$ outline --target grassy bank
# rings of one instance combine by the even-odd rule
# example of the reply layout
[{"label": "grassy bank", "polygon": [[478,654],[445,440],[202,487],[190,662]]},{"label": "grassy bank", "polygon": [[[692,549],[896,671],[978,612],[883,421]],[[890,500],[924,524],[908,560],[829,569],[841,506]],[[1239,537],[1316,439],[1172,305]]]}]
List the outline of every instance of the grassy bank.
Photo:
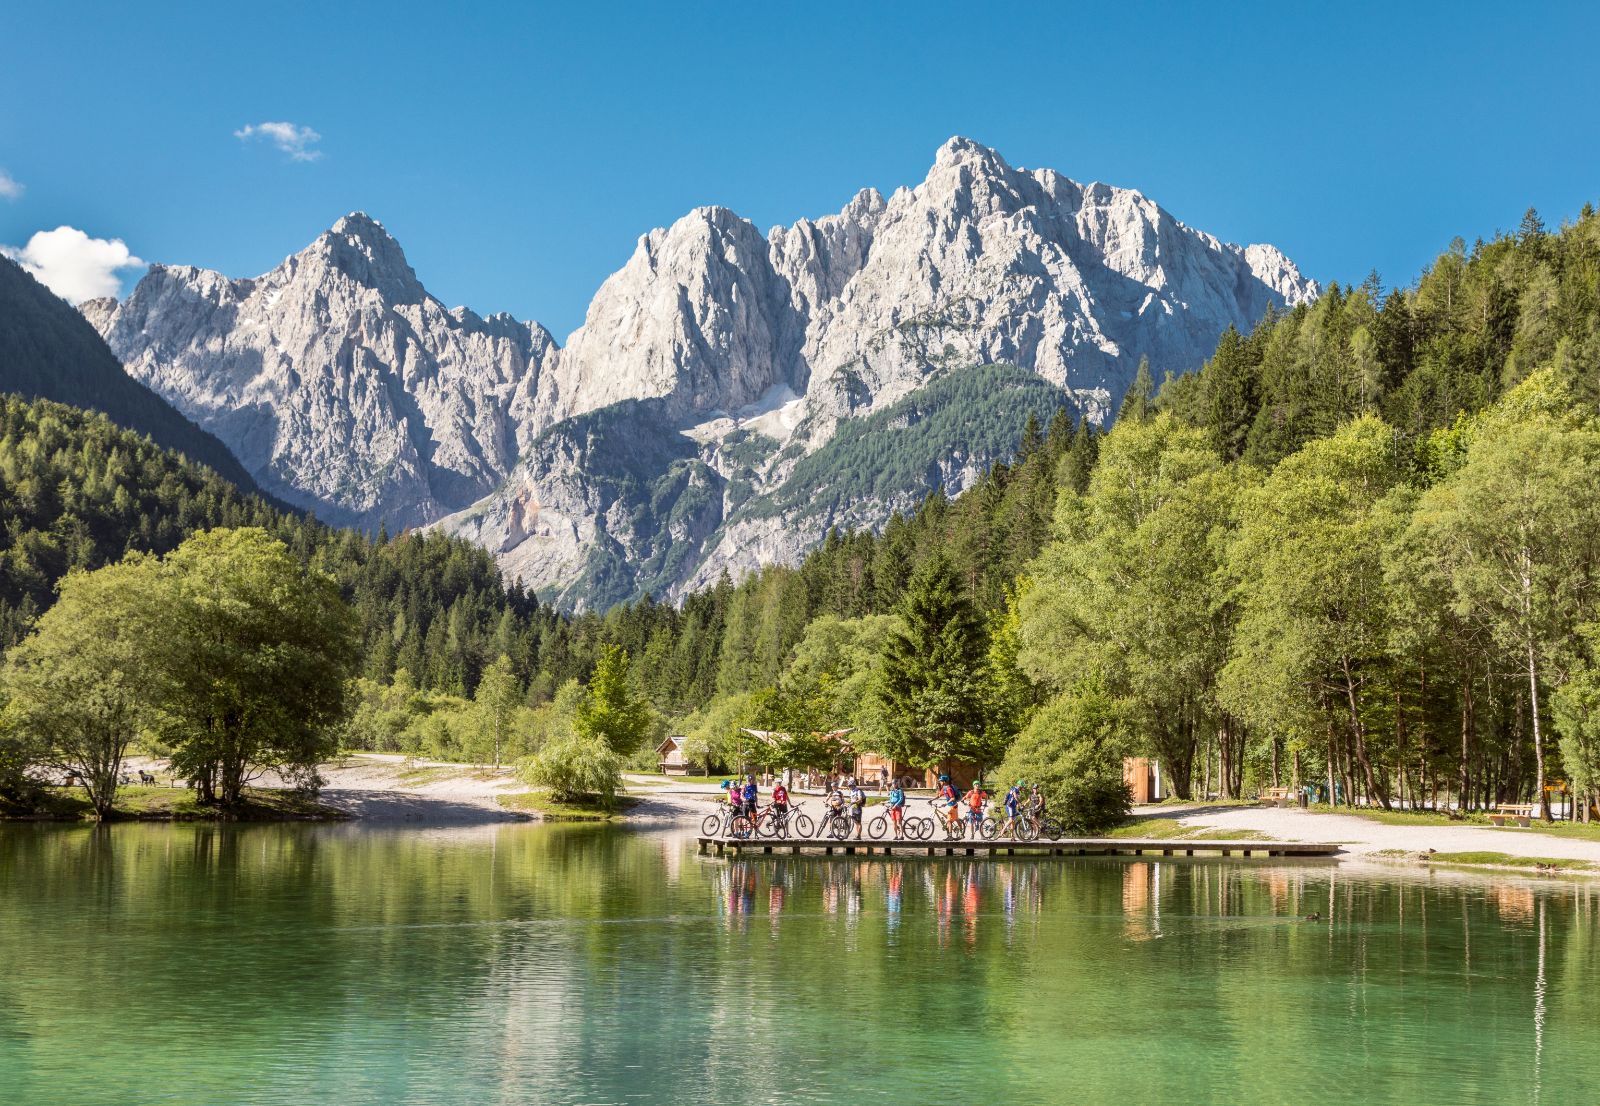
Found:
[{"label": "grassy bank", "polygon": [[[338,820],[346,817],[341,811],[304,796],[288,791],[246,788],[240,803],[225,807],[200,803],[192,789],[154,786],[128,786],[119,789],[109,821],[249,821]],[[32,802],[18,803],[0,799],[0,820],[78,821],[94,819],[93,810],[80,788],[45,787]]]},{"label": "grassy bank", "polygon": [[1437,864],[1456,867],[1506,869],[1532,872],[1593,874],[1600,875],[1600,867],[1583,860],[1568,858],[1513,855],[1496,851],[1477,850],[1469,851],[1417,853],[1410,850],[1386,849],[1369,854],[1373,858],[1394,861],[1412,861],[1423,864]]},{"label": "grassy bank", "polygon": [[497,795],[496,800],[504,809],[533,814],[547,821],[611,821],[625,818],[630,810],[640,803],[641,799],[624,795],[617,796],[609,809],[602,806],[597,796],[588,796],[572,801],[557,801],[548,792],[532,791]]},{"label": "grassy bank", "polygon": [[1386,810],[1361,807],[1335,807],[1324,804],[1314,804],[1308,809],[1314,813],[1347,815],[1386,825],[1428,827],[1455,827],[1466,826],[1492,828],[1514,833],[1532,833],[1573,839],[1600,841],[1600,824],[1567,822],[1544,823],[1536,818],[1529,827],[1507,826],[1495,827],[1483,812],[1456,814],[1436,811]]},{"label": "grassy bank", "polygon": [[1182,824],[1175,818],[1156,815],[1139,815],[1107,832],[1104,836],[1115,838],[1143,838],[1181,840],[1267,840],[1268,835],[1253,829],[1227,829],[1202,827]]}]

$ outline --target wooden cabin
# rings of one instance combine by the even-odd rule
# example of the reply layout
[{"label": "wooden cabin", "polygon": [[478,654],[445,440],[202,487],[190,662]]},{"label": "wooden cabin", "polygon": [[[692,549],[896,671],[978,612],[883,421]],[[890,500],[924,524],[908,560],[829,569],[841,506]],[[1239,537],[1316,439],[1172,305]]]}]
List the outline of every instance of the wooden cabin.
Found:
[{"label": "wooden cabin", "polygon": [[665,775],[681,775],[698,774],[698,766],[688,761],[684,748],[686,738],[681,735],[672,735],[664,739],[658,747],[658,768]]},{"label": "wooden cabin", "polygon": [[1161,776],[1158,762],[1150,758],[1139,757],[1137,758],[1125,758],[1123,766],[1124,779],[1131,789],[1134,804],[1146,804],[1158,802],[1167,797]]}]

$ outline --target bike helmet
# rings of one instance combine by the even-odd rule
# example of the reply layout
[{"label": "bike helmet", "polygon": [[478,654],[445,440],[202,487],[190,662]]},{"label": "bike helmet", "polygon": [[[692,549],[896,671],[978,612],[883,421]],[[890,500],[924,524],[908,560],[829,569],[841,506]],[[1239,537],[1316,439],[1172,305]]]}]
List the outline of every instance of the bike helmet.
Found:
[{"label": "bike helmet", "polygon": [[943,783],[948,783],[950,779],[949,775],[941,773],[938,777],[938,782]]}]

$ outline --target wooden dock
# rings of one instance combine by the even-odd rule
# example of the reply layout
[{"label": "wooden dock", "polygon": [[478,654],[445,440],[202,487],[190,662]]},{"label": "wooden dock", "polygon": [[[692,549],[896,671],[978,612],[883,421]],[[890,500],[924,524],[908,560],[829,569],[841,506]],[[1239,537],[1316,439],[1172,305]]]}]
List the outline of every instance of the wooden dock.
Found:
[{"label": "wooden dock", "polygon": [[1215,856],[1230,857],[1331,857],[1340,851],[1339,845],[1257,840],[1175,840],[1116,838],[1074,838],[1027,841],[998,840],[784,839],[699,836],[698,842],[701,855],[713,851],[720,856],[803,854],[858,856],[949,857],[1044,856],[1150,856],[1173,857]]}]

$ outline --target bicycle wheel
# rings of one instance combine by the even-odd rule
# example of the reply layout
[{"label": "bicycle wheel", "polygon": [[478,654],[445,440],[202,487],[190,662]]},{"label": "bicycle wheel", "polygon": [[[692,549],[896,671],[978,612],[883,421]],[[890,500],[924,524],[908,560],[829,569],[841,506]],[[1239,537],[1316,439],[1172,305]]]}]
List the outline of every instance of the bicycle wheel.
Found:
[{"label": "bicycle wheel", "polygon": [[723,820],[721,816],[716,814],[709,814],[703,820],[701,826],[703,836],[714,836],[718,835],[722,827]]},{"label": "bicycle wheel", "polygon": [[993,817],[985,817],[982,821],[979,829],[982,839],[987,840],[994,840],[998,833],[999,825]]},{"label": "bicycle wheel", "polygon": [[1064,831],[1060,824],[1048,818],[1041,822],[1039,832],[1041,838],[1049,840],[1060,840],[1064,835]]},{"label": "bicycle wheel", "polygon": [[733,818],[730,826],[729,835],[736,838],[749,838],[754,832],[755,828],[751,820],[747,815],[742,814]]},{"label": "bicycle wheel", "polygon": [[1027,841],[1035,840],[1039,835],[1039,830],[1031,821],[1025,818],[1019,818],[1013,830],[1013,835],[1016,840]]},{"label": "bicycle wheel", "polygon": [[840,814],[830,815],[828,823],[828,835],[834,839],[843,840],[848,835],[851,828],[851,822],[848,815]]},{"label": "bicycle wheel", "polygon": [[874,817],[867,825],[866,830],[869,837],[876,839],[880,839],[886,836],[889,828],[888,821],[884,816],[880,815]]},{"label": "bicycle wheel", "polygon": [[933,820],[925,815],[913,818],[907,818],[906,823],[907,836],[917,840],[929,840],[933,835],[935,829]]},{"label": "bicycle wheel", "polygon": [[802,813],[794,816],[791,821],[793,831],[795,836],[802,840],[812,839],[815,832],[815,825],[810,817]]},{"label": "bicycle wheel", "polygon": [[783,835],[784,825],[774,814],[768,813],[758,817],[756,824],[757,835],[764,838],[773,838]]}]

